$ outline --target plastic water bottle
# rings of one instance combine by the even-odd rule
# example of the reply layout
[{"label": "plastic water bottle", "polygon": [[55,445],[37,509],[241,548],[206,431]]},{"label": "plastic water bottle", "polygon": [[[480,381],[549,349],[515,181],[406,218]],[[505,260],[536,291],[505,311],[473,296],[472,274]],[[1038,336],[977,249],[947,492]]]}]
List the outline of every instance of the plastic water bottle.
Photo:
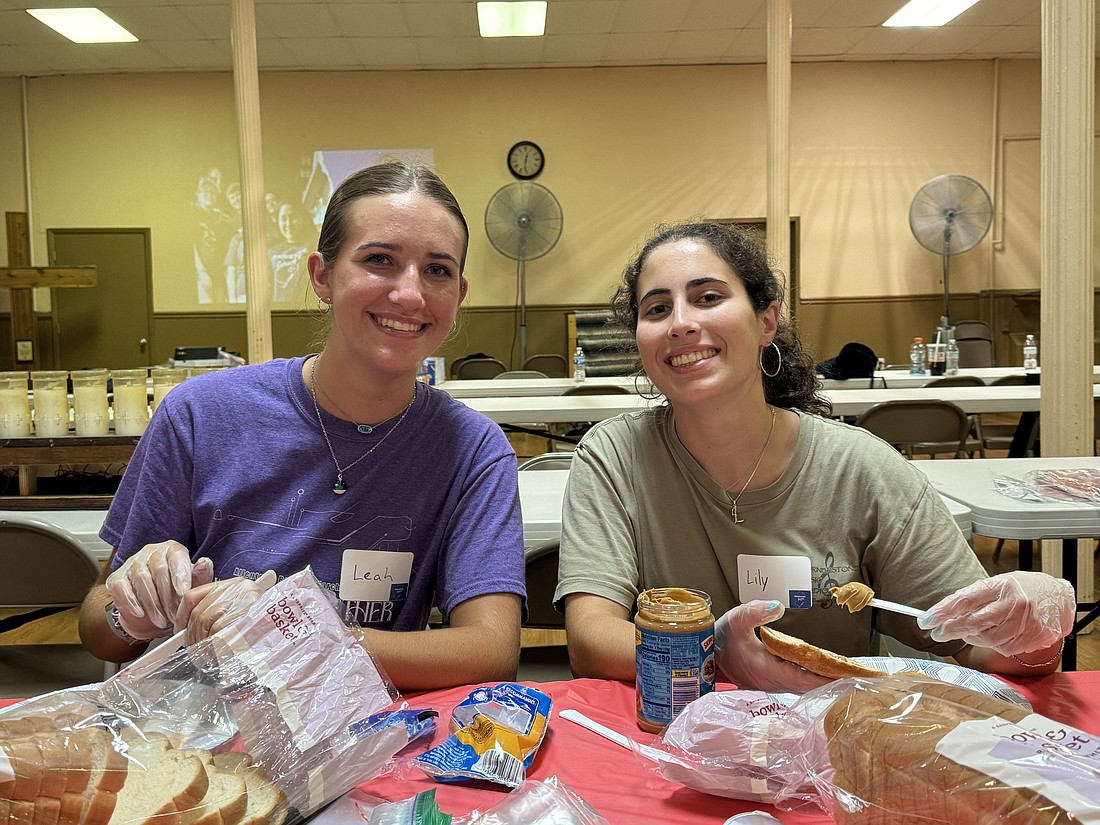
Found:
[{"label": "plastic water bottle", "polygon": [[910,374],[919,375],[923,375],[927,373],[927,349],[922,337],[916,337],[910,348]]},{"label": "plastic water bottle", "polygon": [[958,344],[953,336],[948,339],[946,347],[946,364],[945,368],[946,374],[953,375],[958,373],[959,365],[959,353]]},{"label": "plastic water bottle", "polygon": [[1038,346],[1034,334],[1028,334],[1023,345],[1023,367],[1026,372],[1034,372],[1038,370]]},{"label": "plastic water bottle", "polygon": [[581,347],[578,346],[573,355],[573,377],[576,382],[583,382],[586,377],[586,362],[585,355]]}]

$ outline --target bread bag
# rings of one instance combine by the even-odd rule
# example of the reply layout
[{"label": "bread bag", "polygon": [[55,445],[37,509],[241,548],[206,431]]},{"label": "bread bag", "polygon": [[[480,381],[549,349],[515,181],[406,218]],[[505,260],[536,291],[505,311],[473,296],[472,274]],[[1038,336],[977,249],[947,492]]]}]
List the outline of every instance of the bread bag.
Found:
[{"label": "bread bag", "polygon": [[788,740],[788,756],[779,760],[787,772],[789,783],[777,795],[776,806],[793,811],[807,802],[807,782],[815,789],[814,801],[839,823],[895,825],[959,825],[1068,825],[1072,823],[1100,823],[1100,738],[988,695],[918,675],[900,674],[877,679],[845,679],[805,695],[787,711],[785,722],[806,735]]},{"label": "bread bag", "polygon": [[365,651],[348,633],[328,597],[308,569],[285,579],[266,593],[236,624],[183,649],[157,648],[106,681],[36,697],[0,711],[0,824],[55,825],[292,825],[380,770],[424,727],[417,714],[393,705],[399,696]]}]

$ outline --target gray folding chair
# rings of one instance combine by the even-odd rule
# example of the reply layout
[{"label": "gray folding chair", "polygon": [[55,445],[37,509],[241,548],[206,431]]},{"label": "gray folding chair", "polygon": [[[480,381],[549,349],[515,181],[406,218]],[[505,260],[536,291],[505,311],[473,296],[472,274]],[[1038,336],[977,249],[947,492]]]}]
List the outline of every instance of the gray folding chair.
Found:
[{"label": "gray folding chair", "polygon": [[551,377],[567,377],[569,366],[564,356],[554,353],[538,354],[529,356],[521,367],[525,370],[537,370]]},{"label": "gray folding chair", "polygon": [[472,358],[464,360],[456,369],[456,379],[491,379],[508,370],[503,362],[495,358],[487,358]]},{"label": "gray folding chair", "polygon": [[970,422],[963,409],[948,401],[918,401],[898,400],[884,402],[871,408],[857,418],[854,425],[866,429],[894,446],[908,458],[920,455],[934,456],[947,452],[956,458],[966,456],[966,440],[970,430]]},{"label": "gray folding chair", "polygon": [[525,571],[528,612],[528,617],[523,627],[545,629],[565,629],[564,615],[554,607],[553,596],[558,579],[559,540],[554,539],[529,548],[525,552]]},{"label": "gray folding chair", "polygon": [[[971,458],[976,451],[980,457],[985,458],[985,445],[980,414],[968,415],[971,425],[965,448],[967,453]],[[925,386],[929,388],[952,386],[987,386],[982,378],[972,375],[948,375],[943,377],[931,380]]]},{"label": "gray folding chair", "polygon": [[549,377],[545,373],[535,370],[525,369],[523,370],[512,370],[504,371],[492,377],[495,379],[536,379]]},{"label": "gray folding chair", "polygon": [[91,552],[67,531],[43,521],[7,514],[0,518],[0,557],[3,561],[4,574],[0,579],[0,609],[23,609],[28,611],[0,621],[0,633],[38,619],[80,605],[101,572],[100,564]]}]

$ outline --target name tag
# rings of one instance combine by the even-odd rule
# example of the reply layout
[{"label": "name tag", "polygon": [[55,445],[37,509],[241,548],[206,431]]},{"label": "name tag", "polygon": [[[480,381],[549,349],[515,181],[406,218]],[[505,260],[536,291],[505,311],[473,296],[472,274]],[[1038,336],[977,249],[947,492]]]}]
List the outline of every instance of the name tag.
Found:
[{"label": "name tag", "polygon": [[369,601],[401,601],[406,597],[411,576],[413,553],[375,550],[345,549],[342,558],[339,597],[346,602]]},{"label": "name tag", "polygon": [[812,572],[809,558],[801,556],[767,556],[742,554],[737,557],[738,577],[738,596],[742,603],[753,600],[775,600],[792,609],[808,609],[812,606],[811,594]]}]

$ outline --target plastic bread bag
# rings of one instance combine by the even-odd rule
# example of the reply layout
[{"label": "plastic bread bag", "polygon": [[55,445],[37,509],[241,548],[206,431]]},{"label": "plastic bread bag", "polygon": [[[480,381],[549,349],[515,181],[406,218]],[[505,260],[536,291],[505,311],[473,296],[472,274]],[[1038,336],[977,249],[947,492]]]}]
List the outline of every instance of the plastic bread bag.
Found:
[{"label": "plastic bread bag", "polygon": [[634,743],[633,750],[641,761],[667,779],[705,793],[739,799],[772,803],[777,791],[786,784],[786,774],[778,772],[771,764],[776,758],[776,744],[784,733],[784,717],[788,707],[798,699],[798,695],[786,693],[768,693],[751,690],[729,690],[709,693],[689,703],[666,730],[648,746]]},{"label": "plastic bread bag", "polygon": [[545,781],[527,780],[511,791],[500,801],[485,811],[474,810],[465,815],[453,815],[440,811],[435,799],[434,789],[394,802],[388,802],[355,788],[350,791],[311,820],[311,825],[607,825],[607,821],[555,775]]},{"label": "plastic bread bag", "polygon": [[1026,501],[1043,502],[1055,501],[1073,503],[1095,504],[1100,503],[1100,470],[1087,468],[1068,468],[1064,469],[1043,469],[1027,472],[1021,480],[1006,476],[1001,476],[994,479],[994,486],[997,491],[1009,497]]},{"label": "plastic bread bag", "polygon": [[[1100,822],[1100,738],[1034,713],[1018,705],[919,675],[900,674],[876,679],[844,679],[806,695],[785,714],[788,723],[803,730],[802,739],[785,739],[789,761],[777,760],[775,765],[787,771],[792,781],[777,793],[775,805],[784,810],[798,810],[812,801],[839,823],[880,823],[884,825],[954,825],[965,822],[1011,822],[1017,825],[1059,825]],[[815,792],[806,793],[806,780]]]},{"label": "plastic bread bag", "polygon": [[441,744],[422,753],[413,760],[415,765],[439,781],[484,780],[514,788],[522,783],[546,732],[552,704],[550,696],[533,688],[515,683],[502,683],[495,686],[475,688],[452,712],[450,736]]},{"label": "plastic bread bag", "polygon": [[288,577],[268,591],[234,625],[182,650],[163,644],[106,681],[30,699],[0,712],[0,820],[125,825],[159,818],[165,821],[295,823],[384,767],[424,727],[418,713],[391,707],[399,697],[365,650],[354,641],[310,570]]}]

